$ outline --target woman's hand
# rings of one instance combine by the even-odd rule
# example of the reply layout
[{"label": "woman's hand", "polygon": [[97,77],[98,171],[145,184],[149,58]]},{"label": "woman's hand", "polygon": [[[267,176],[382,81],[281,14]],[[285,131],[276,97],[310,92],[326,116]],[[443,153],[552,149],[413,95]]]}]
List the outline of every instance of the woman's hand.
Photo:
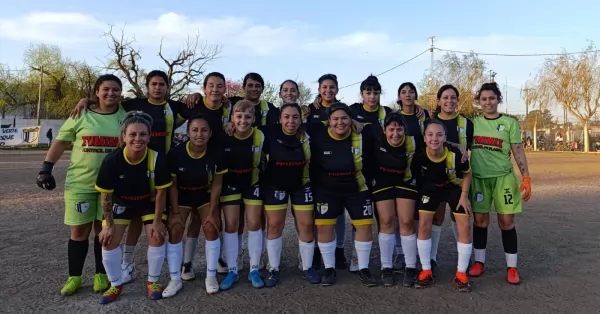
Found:
[{"label": "woman's hand", "polygon": [[461,206],[464,208],[466,213],[470,216],[472,216],[472,212],[471,205],[470,201],[468,197],[468,192],[463,192],[462,191],[461,196],[456,209],[458,212],[458,210]]},{"label": "woman's hand", "polygon": [[165,238],[166,234],[166,228],[163,222],[159,219],[155,219],[151,225],[151,229],[150,236],[160,242],[161,241]]},{"label": "woman's hand", "polygon": [[189,94],[186,98],[186,104],[188,108],[193,109],[198,102],[199,102],[201,98],[201,94],[197,93],[192,93],[194,94]]},{"label": "woman's hand", "polygon": [[114,234],[114,227],[103,226],[101,231],[98,235],[100,243],[104,247],[108,246],[111,242]]},{"label": "woman's hand", "polygon": [[208,215],[206,219],[205,225],[207,224],[211,224],[218,230],[222,229],[221,228],[220,211],[219,205],[213,206],[211,203]]},{"label": "woman's hand", "polygon": [[425,111],[422,107],[416,104],[413,106],[415,107],[414,112],[415,110],[415,115],[419,118],[423,116]]},{"label": "woman's hand", "polygon": [[70,113],[70,117],[73,118],[79,118],[81,114],[81,111],[87,112],[89,105],[88,99],[82,98],[75,107]]},{"label": "woman's hand", "polygon": [[321,97],[320,96],[316,96],[318,97],[314,100],[313,105],[316,109],[319,109],[321,105],[320,106],[321,101]]},{"label": "woman's hand", "polygon": [[351,128],[353,132],[357,133],[361,133],[364,127],[365,126],[361,123],[353,119],[352,118],[351,124]]},{"label": "woman's hand", "polygon": [[235,130],[234,127],[233,123],[231,121],[227,123],[224,128],[224,132],[228,135],[231,136],[233,135]]}]

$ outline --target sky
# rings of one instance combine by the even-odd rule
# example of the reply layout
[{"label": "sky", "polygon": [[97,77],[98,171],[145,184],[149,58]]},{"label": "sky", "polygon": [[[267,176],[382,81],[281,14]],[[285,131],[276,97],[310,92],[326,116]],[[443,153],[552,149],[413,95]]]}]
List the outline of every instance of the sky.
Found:
[{"label": "sky", "polygon": [[[166,55],[173,56],[189,35],[199,35],[207,44],[222,45],[222,54],[205,69],[222,72],[227,78],[239,79],[249,72],[259,72],[267,81],[278,84],[287,79],[303,81],[316,93],[318,77],[326,73],[336,73],[340,87],[362,82],[370,73],[378,74],[405,62],[429,48],[428,36],[436,36],[435,47],[442,49],[488,53],[515,54],[559,53],[564,49],[571,52],[584,50],[590,40],[600,43],[600,23],[596,15],[600,8],[600,1],[570,0],[567,5],[536,0],[472,1],[381,1],[355,2],[338,0],[322,1],[237,1],[215,2],[209,1],[147,0],[142,2],[106,0],[102,1],[50,1],[31,0],[4,2],[0,14],[0,63],[8,64],[12,69],[23,69],[23,53],[32,44],[45,43],[59,46],[64,56],[101,66],[108,52],[105,39],[100,36],[112,24],[119,28],[125,26],[126,36],[134,37],[142,55],[142,66],[147,69],[162,68],[157,53],[161,37],[165,40]],[[544,61],[544,57],[506,57],[481,55],[505,92],[505,110],[514,114],[525,114],[525,107],[519,91]],[[383,87],[382,104],[388,104],[396,100],[398,85],[407,81],[418,83],[429,68],[431,55],[428,51],[414,60],[378,77]],[[338,98],[347,103],[359,102],[359,84],[340,89]],[[434,58],[438,59],[444,52],[434,51]]]}]

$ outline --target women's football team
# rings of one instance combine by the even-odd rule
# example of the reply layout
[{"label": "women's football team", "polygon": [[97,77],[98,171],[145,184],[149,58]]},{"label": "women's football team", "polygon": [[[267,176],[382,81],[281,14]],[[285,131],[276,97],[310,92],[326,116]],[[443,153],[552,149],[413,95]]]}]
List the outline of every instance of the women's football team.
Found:
[{"label": "women's football team", "polygon": [[[93,228],[95,261],[94,292],[101,292],[100,303],[115,302],[134,273],[134,249],[142,229],[146,231],[148,270],[146,290],[150,299],[170,298],[183,288],[182,280],[195,279],[192,264],[200,228],[205,235],[206,289],[208,295],[230,289],[237,283],[243,264],[243,230],[247,227],[248,279],[254,288],[273,287],[279,284],[284,225],[289,204],[296,223],[301,274],[309,283],[330,286],[336,282],[336,270],[350,268],[366,287],[376,286],[379,281],[371,272],[369,262],[373,242],[372,225],[377,222],[381,269],[380,281],[385,286],[395,285],[394,273],[401,273],[403,287],[425,288],[433,283],[436,273],[438,244],[447,203],[450,208],[458,258],[454,283],[460,292],[471,292],[471,278],[484,274],[487,231],[492,203],[497,214],[506,258],[508,283],[518,284],[516,217],[531,194],[531,181],[517,121],[497,111],[503,96],[495,83],[484,83],[475,97],[483,113],[471,120],[458,113],[459,90],[451,85],[442,86],[437,93],[438,107],[432,115],[415,103],[418,93],[413,83],[403,83],[398,90],[398,112],[380,104],[381,84],[371,75],[360,86],[362,102],[349,106],[336,100],[338,84],[336,75],[326,74],[319,79],[319,96],[311,105],[298,105],[299,91],[297,83],[288,79],[279,86],[283,104],[279,109],[260,98],[265,84],[261,75],[251,72],[242,80],[246,98],[226,97],[225,77],[216,71],[205,76],[203,92],[189,95],[186,104],[167,99],[168,77],[163,71],[151,71],[147,76],[148,97],[121,101],[122,83],[115,75],[100,75],[95,85],[96,99],[82,99],[63,126],[48,152],[36,180],[39,187],[52,191],[56,186],[52,168],[70,144],[74,144],[65,182],[65,223],[71,230],[67,251],[69,276],[60,294],[71,295],[81,289],[83,268],[89,245],[88,238]],[[344,254],[345,212],[351,218],[353,247],[349,264]],[[187,121],[187,142],[172,148],[174,130]],[[166,257],[171,280],[163,290],[158,280]],[[523,178],[520,186],[513,170],[511,153]],[[188,217],[190,221],[185,242],[184,233]],[[125,246],[119,246],[127,230]],[[265,250],[268,262],[262,262]],[[226,275],[218,281],[217,273]],[[470,265],[472,250],[475,262]]]}]

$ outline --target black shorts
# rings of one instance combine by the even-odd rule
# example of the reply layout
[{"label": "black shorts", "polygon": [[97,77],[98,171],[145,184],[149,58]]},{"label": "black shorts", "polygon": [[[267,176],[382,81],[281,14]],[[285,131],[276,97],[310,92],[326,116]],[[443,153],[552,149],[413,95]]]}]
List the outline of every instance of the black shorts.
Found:
[{"label": "black shorts", "polygon": [[235,187],[229,186],[224,186],[220,198],[221,206],[236,205],[263,205],[263,200],[259,182],[249,187],[239,189]]},{"label": "black shorts", "polygon": [[466,211],[462,206],[457,210],[458,203],[459,203],[462,191],[463,190],[459,187],[448,189],[428,190],[421,191],[420,196],[421,197],[418,203],[419,212],[421,213],[434,214],[441,203],[446,202],[450,205],[450,209],[454,215],[466,215]]},{"label": "black shorts", "polygon": [[390,186],[392,187],[387,187],[376,190],[372,193],[372,197],[374,202],[384,201],[387,200],[404,199],[417,200],[419,195],[418,190],[405,186]]},{"label": "black shorts", "polygon": [[[150,207],[146,208],[140,208],[121,206],[117,204],[113,204],[112,208],[113,214],[113,220],[115,225],[128,225],[134,219],[141,218],[144,225],[150,224],[154,221],[155,217],[155,209],[154,205]],[[167,221],[168,214],[166,208],[163,211],[161,219],[164,223]],[[103,221],[103,225],[105,225],[105,221]]]},{"label": "black shorts", "polygon": [[210,193],[205,191],[201,191],[191,195],[186,193],[186,195],[179,194],[178,199],[178,203],[179,207],[183,207],[193,209],[198,209],[207,205],[210,203]]},{"label": "black shorts", "polygon": [[263,187],[264,202],[265,210],[286,210],[288,207],[288,203],[290,200],[294,210],[307,211],[314,211],[314,206],[313,193],[310,184],[307,184],[302,187],[292,190],[282,189],[278,189],[272,185],[266,183]]},{"label": "black shorts", "polygon": [[373,204],[371,200],[371,196],[369,191],[353,193],[340,193],[333,191],[329,191],[322,188],[315,190],[316,213],[315,211],[315,225],[335,225],[338,217],[344,213],[344,208],[347,210],[354,226],[369,225],[373,224]]}]

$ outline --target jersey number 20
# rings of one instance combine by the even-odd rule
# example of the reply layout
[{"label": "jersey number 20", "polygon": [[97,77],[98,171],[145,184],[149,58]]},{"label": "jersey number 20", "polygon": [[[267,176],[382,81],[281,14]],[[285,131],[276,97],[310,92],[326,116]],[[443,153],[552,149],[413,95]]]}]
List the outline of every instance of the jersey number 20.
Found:
[{"label": "jersey number 20", "polygon": [[364,208],[363,215],[366,216],[372,216],[373,214],[372,205],[364,205],[363,208]]}]

